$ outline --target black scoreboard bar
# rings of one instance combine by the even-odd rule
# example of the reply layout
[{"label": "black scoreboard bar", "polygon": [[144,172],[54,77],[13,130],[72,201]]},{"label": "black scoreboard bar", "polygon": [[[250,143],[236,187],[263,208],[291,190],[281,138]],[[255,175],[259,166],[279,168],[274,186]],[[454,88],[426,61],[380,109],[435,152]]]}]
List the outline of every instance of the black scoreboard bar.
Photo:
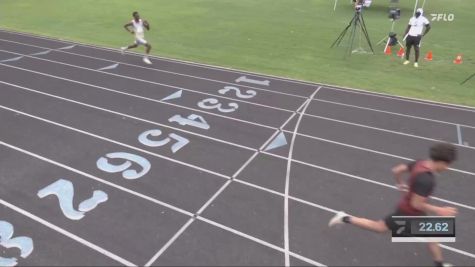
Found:
[{"label": "black scoreboard bar", "polygon": [[392,242],[456,242],[455,217],[429,216],[391,216],[396,226],[392,231]]}]

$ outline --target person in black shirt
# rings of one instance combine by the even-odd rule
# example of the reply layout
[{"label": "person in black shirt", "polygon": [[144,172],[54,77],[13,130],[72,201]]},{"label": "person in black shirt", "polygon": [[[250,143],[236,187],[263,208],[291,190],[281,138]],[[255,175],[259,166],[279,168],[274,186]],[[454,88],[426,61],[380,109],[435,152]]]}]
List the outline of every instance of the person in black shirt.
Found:
[{"label": "person in black shirt", "polygon": [[[430,148],[430,160],[420,160],[406,164],[402,164],[395,166],[392,170],[395,176],[398,189],[405,192],[405,193],[398,205],[396,211],[389,215],[383,220],[372,220],[351,216],[343,212],[338,212],[329,222],[330,227],[344,223],[351,224],[364,229],[380,233],[384,233],[397,227],[391,216],[424,216],[429,213],[441,216],[455,216],[457,213],[457,209],[453,207],[442,207],[429,204],[428,199],[433,192],[436,186],[435,177],[435,173],[439,173],[448,169],[450,164],[456,160],[457,155],[457,151],[454,145],[446,143],[438,143]],[[430,251],[433,257],[436,266],[451,266],[448,264],[444,263],[441,249],[438,243],[428,243]],[[404,173],[409,173],[409,178],[407,184],[403,178]]]}]

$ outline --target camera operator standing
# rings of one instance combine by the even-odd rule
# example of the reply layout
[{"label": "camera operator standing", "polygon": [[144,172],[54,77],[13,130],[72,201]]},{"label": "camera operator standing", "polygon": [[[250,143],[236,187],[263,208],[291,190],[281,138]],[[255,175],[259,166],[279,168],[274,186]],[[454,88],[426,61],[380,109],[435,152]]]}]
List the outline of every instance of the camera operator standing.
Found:
[{"label": "camera operator standing", "polygon": [[[403,64],[406,65],[410,63],[409,58],[411,47],[414,46],[415,54],[415,60],[414,67],[418,67],[418,63],[420,52],[420,44],[422,37],[428,33],[431,28],[429,21],[426,17],[423,16],[423,8],[418,8],[414,16],[410,19],[409,24],[405,32],[404,36],[406,36],[406,59]],[[425,26],[425,30],[422,34],[424,26]]]}]

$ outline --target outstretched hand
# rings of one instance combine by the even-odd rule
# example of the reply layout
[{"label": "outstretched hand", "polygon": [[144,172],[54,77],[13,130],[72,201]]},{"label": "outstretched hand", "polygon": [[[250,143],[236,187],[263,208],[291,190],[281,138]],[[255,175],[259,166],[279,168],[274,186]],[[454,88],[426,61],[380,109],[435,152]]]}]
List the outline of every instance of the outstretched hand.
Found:
[{"label": "outstretched hand", "polygon": [[397,189],[400,191],[407,192],[409,188],[407,184],[403,183],[398,183],[400,184],[396,184]]},{"label": "outstretched hand", "polygon": [[454,207],[444,206],[446,207],[439,207],[439,208],[436,213],[440,216],[455,216],[458,212],[456,208]]}]

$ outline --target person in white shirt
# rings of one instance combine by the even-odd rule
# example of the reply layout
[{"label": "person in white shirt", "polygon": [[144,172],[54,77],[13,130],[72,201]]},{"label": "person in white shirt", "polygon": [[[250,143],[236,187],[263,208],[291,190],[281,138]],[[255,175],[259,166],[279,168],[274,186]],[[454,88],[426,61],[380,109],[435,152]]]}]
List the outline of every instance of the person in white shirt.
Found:
[{"label": "person in white shirt", "polygon": [[[415,16],[411,17],[404,36],[406,36],[406,59],[404,62],[405,66],[410,63],[409,58],[411,47],[414,46],[415,54],[415,60],[414,67],[418,67],[418,63],[420,52],[419,48],[422,37],[428,33],[431,28],[429,21],[426,17],[423,16],[423,9],[419,7],[416,11]],[[425,25],[425,30],[423,34],[423,32]]]},{"label": "person in white shirt", "polygon": [[[123,53],[128,49],[135,48],[139,46],[140,45],[144,45],[146,49],[146,54],[143,60],[146,64],[152,64],[149,58],[149,54],[151,49],[151,45],[144,39],[144,29],[149,30],[150,30],[150,26],[148,22],[147,21],[140,18],[139,14],[136,10],[132,15],[133,15],[133,20],[130,22],[124,25],[124,28],[130,33],[135,35],[135,39],[134,44],[130,45],[126,47],[121,47],[122,53]],[[131,30],[130,27],[134,27]]]}]

